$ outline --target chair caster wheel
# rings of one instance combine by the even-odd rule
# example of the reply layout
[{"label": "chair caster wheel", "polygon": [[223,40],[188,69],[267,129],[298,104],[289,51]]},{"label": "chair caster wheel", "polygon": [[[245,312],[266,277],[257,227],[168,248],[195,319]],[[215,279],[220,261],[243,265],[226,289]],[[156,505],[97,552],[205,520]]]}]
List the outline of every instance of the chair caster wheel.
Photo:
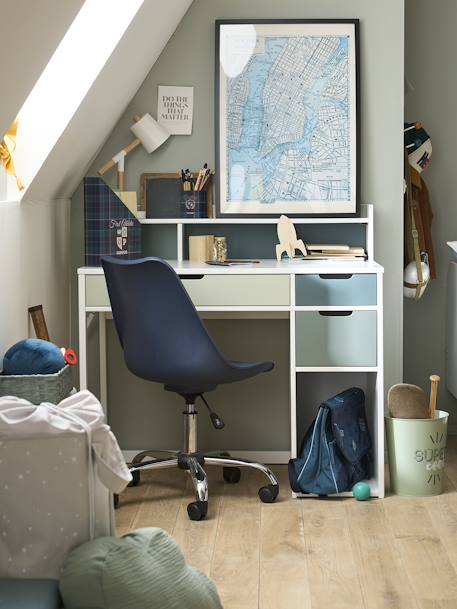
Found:
[{"label": "chair caster wheel", "polygon": [[118,494],[113,494],[113,505],[114,509],[117,509],[119,507],[119,503],[120,499]]},{"label": "chair caster wheel", "polygon": [[132,481],[127,485],[130,487],[135,487],[139,485],[141,476],[140,475],[140,470],[135,470],[131,472],[132,476]]},{"label": "chair caster wheel", "polygon": [[187,509],[188,515],[190,520],[197,521],[204,519],[207,514],[208,508],[208,501],[196,501],[188,504]]},{"label": "chair caster wheel", "polygon": [[277,497],[279,493],[279,485],[268,484],[270,485],[263,486],[259,489],[258,493],[260,500],[264,503],[270,503],[274,502]]},{"label": "chair caster wheel", "polygon": [[223,467],[223,478],[225,482],[230,484],[234,484],[239,482],[241,477],[241,472],[240,468],[236,467],[226,466],[228,467]]}]

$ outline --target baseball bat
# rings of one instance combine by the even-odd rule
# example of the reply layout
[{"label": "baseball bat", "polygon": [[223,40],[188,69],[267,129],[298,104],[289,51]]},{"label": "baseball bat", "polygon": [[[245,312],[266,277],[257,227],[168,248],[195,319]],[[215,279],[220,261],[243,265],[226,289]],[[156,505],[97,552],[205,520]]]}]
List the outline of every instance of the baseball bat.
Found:
[{"label": "baseball bat", "polygon": [[430,418],[433,419],[435,418],[436,405],[437,403],[438,383],[440,382],[440,377],[437,375],[431,375],[430,378],[431,383],[429,408]]}]

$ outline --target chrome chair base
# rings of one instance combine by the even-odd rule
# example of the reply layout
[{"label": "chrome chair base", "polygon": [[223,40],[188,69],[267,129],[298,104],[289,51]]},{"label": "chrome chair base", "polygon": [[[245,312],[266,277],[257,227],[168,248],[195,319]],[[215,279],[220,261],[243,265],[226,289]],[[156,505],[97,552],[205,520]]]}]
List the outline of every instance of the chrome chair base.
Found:
[{"label": "chrome chair base", "polygon": [[[194,402],[186,399],[186,409],[184,413],[184,451],[146,450],[135,456],[129,466],[133,479],[131,485],[135,486],[140,483],[140,471],[176,467],[188,471],[195,489],[196,501],[190,503],[187,507],[188,515],[191,520],[201,520],[206,516],[208,509],[208,481],[204,466],[209,465],[224,467],[224,481],[231,483],[239,482],[240,472],[238,468],[249,467],[260,471],[269,479],[269,484],[260,488],[258,492],[260,500],[265,503],[270,503],[276,500],[279,493],[279,483],[274,473],[266,465],[248,460],[233,458],[227,454],[214,452],[208,453],[201,453],[197,451],[197,414]],[[156,458],[158,454],[169,455],[162,458]]]}]

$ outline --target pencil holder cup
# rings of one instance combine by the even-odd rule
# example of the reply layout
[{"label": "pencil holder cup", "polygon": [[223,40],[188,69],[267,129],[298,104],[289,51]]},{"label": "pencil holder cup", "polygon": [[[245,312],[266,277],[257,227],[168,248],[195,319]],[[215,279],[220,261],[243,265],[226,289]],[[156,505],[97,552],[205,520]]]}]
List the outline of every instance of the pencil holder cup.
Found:
[{"label": "pencil holder cup", "polygon": [[181,217],[188,218],[207,218],[207,190],[199,191],[193,191],[182,191],[181,200]]}]

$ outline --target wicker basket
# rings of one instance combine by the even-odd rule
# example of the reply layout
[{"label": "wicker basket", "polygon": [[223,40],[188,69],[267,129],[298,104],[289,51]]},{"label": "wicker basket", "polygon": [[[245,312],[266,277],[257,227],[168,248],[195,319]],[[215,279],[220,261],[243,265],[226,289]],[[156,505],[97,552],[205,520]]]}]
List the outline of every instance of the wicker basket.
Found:
[{"label": "wicker basket", "polygon": [[58,372],[54,374],[32,375],[0,375],[0,397],[8,395],[25,399],[35,404],[39,404],[43,402],[48,402],[56,404],[69,395],[73,387],[72,378],[71,367],[67,365]]}]

